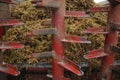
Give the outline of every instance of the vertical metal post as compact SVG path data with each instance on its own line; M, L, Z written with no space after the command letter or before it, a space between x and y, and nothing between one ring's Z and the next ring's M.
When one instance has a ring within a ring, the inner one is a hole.
M58 32L58 33L55 37L54 35L52 42L53 40L53 44L52 47L56 54L54 55L58 56L53 58L53 64L52 62L53 68L52 66L53 70L52 69L53 73L53 80L63 80L64 76L64 68L60 66L59 66L57 62L58 62L57 59L58 57L59 59L62 58L64 55L64 46L60 39L64 37L64 21L65 17L64 19L65 9L65 0L61 0L60 2L61 2L60 6L61 4L60 8L53 9L52 12L52 27L56 28Z
M119 15L120 11L120 4L112 5L112 4L111 2L110 9L108 17L108 28L109 32L106 36L105 42L105 46L104 49L106 54L107 52L108 56L104 57L103 56L101 71L102 77L101 75L100 80L111 80L111 70L110 69L112 63L113 65L115 54L112 50L111 52L110 48L112 46L116 46L118 42L118 32L114 30L111 29L111 25L110 24L111 22L116 23L114 24L120 23L120 13ZM110 0L112 1L114 0Z

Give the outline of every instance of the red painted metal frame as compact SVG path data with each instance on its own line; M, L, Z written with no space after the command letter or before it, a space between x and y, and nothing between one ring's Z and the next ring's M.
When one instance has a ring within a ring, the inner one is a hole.
M111 74L112 70L111 72L110 68L114 61L115 53L112 51L110 49L111 46L116 46L118 42L118 32L116 31L114 31L110 29L110 24L109 26L110 22L119 23L120 23L120 16L119 18L120 14L119 15L120 11L120 4L115 4L111 3L109 14L108 19L108 28L109 32L106 36L105 42L105 46L104 49L106 54L107 52L108 56L104 57L103 57L101 69L101 74L103 75L100 76L100 80L104 79L107 80L111 80ZM114 0L108 0L112 2L113 1L114 3Z
M54 51L51 51L49 52L38 53L34 53L28 56L28 58L35 58L48 57L52 57L52 54L54 54Z
M60 39L64 38L64 27L65 21L64 23L65 17L64 19L65 9L65 0L61 0L60 2L61 2L60 8L56 9L53 9L52 14L52 26L58 30L58 35L54 36L52 40L53 45L52 46L52 47L56 54L54 55L56 55L60 58L62 58L64 55L64 45L61 41ZM53 60L52 66L53 76L53 80L63 80L64 76L64 69L61 65L60 67L58 63L57 57L54 57Z
M84 58L87 59L98 58L103 57L108 55L105 53L104 54L104 49L97 49L95 50L89 51L88 54L84 55Z
M21 44L17 42L0 42L0 49L6 50L7 49L19 49L24 48L24 45Z
M13 1L11 0L0 0L0 2L4 3L13 4Z
M20 20L14 19L0 19L0 26L17 26L25 24L24 23L19 21Z
M86 38L74 35L66 35L64 39L60 40L63 42L67 42L76 43L86 43L90 44L91 42L92 41L87 41Z
M0 72L2 72L6 74L9 74L13 76L17 76L21 73L17 70L16 66L14 66L10 64L4 62L3 55L4 51L8 49L20 49L24 47L24 45L20 44L17 42L8 42L0 41L0 51L1 49L0 56ZM9 19L9 18L7 15L6 19L0 19L1 34L1 38L4 34L4 27L5 27L8 26L6 27L11 26L16 26L24 24L23 23L16 19ZM0 0L0 3L6 3L4 4L3 5L3 6L9 4L13 4L13 0ZM3 10L7 10L4 6ZM2 80L5 78L3 77L4 78L0 78ZM9 15L11 14L7 14Z
M86 18L84 17L88 18L91 16L85 13L87 12L81 11L66 11L65 14L66 17L77 17Z
M109 11L109 7L93 7L88 10L85 12L108 12Z
M0 72L1 72L15 76L19 75L20 73L15 66L14 66L10 64L5 63L3 60L3 54L6 49L19 49L24 47L24 45L22 45L17 42L0 42L0 47L1 51L0 56Z
M57 30L54 28L47 28L45 29L38 29L34 30L30 33L29 33L25 36L33 36L42 35L55 34L53 35L57 34Z
M84 73L85 72L81 71L79 66L77 65L72 61L67 58L63 57L63 58L59 60L58 64L68 70L78 75L78 76L82 76Z
M89 28L84 31L83 32L83 33L87 33L96 34L107 34L109 32L107 32L102 28L95 27L93 28Z
M3 73L9 74L14 76L18 76L20 73L15 66L14 66L10 64L9 64L2 62L4 63L0 65L0 72L5 72Z
M52 20L45 21L41 24L46 25L46 24L48 25L52 24L52 26L53 28L41 30L35 30L31 33L27 35L29 36L40 35L55 34L52 39L52 44L53 42L52 46L54 53L52 53L53 59L52 65L53 79L56 80L68 80L68 79L64 77L64 68L80 76L84 74L83 73L80 69L79 66L78 66L73 62L68 59L67 60L64 56L64 43L62 42L68 42L85 43L90 43L92 42L88 41L84 38L78 36L68 35L66 36L64 31L65 17L65 1L67 0L58 1L60 0L43 0L40 2L34 1L31 3L37 3L35 4L37 8L42 7L53 8L51 9L52 11ZM81 16L81 13L84 15L86 15L85 12L77 12L72 11L71 10L70 15L72 15L72 17L77 16L75 17ZM42 55L38 54L40 55L31 55L31 57L39 57L43 56L44 57L43 53ZM63 59L62 61L60 60ZM28 57L30 57L29 55Z

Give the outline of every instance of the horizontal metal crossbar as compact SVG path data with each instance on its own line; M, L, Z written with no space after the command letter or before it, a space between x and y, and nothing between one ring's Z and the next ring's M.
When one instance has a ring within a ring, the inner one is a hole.
M89 9L85 12L108 12L109 11L109 7L93 7Z
M6 49L4 50L9 49L19 49L24 48L24 45L21 44L17 42L0 42L0 49L4 49L2 50Z
M106 32L103 28L99 28L95 27L93 28L89 28L84 31L83 32L83 33L87 33L96 34L108 34L108 32Z
M34 30L30 33L26 35L28 36L32 36L43 35L53 34L57 34L57 29L53 28L48 28L44 29L40 29Z
M74 35L68 35L63 39L60 41L65 42L78 43L91 43L91 41L87 41L86 38Z
M105 53L104 54L104 49L97 49L95 50L94 50L87 52L89 54L84 55L84 58L87 59L98 58L103 57L108 55Z
M86 14L86 12L82 11L66 11L65 16L66 17L77 17L86 18L90 18L90 15Z
M25 23L18 21L20 20L14 19L0 19L0 26L19 26L24 24Z
M82 76L84 73L84 72L80 70L80 67L70 60L64 57L58 61L58 64L68 70L78 75L78 76Z
M9 74L15 76L19 75L20 73L15 66L11 65L12 64L2 63L4 64L0 65L0 71L4 73Z
M30 71L34 70L36 71L45 70L51 70L52 68L52 64L50 63L43 62L39 62L37 63L28 65L25 63L24 62L21 66L21 68L23 68L27 67L27 70L32 70ZM90 66L91 65L87 62L81 62L77 64L76 64L79 68L82 67L80 68L85 68ZM120 60L118 60L114 61L114 63L110 66L120 66ZM15 63L14 66L17 66Z
M37 58L48 57L52 57L52 54L54 54L54 51L49 51L51 52L45 52L39 53L35 53L28 56L30 58Z

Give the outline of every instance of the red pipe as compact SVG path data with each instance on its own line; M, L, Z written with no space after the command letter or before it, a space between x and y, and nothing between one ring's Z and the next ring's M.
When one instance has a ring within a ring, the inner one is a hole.
M106 54L107 52L108 56L104 57L103 56L101 71L102 77L101 75L100 80L103 80L103 78L106 80L111 80L111 72L113 71L110 70L111 64L113 64L115 58L113 57L115 57L115 53L110 50L111 45L112 46L116 46L118 42L118 32L113 30L111 30L111 28L109 27L111 27L110 23L112 22L116 24L119 23L120 23L120 13L119 15L120 11L120 4L116 4L118 5L113 5L109 6L111 7L109 12L108 19L108 28L109 32L106 36L105 42L105 46L104 49Z
M60 60L64 55L64 45L61 41L62 38L64 38L64 25L65 21L64 23L65 17L64 19L65 9L65 0L61 0L60 3L61 1L61 6L59 8L53 9L52 14L52 26L57 29L58 33L56 36L54 36L52 41L53 43L52 47L56 54L55 54L57 57L54 56L52 66L53 70L52 68L53 74L53 80L63 80L64 76L64 68L58 65L58 60L57 62L58 57Z

